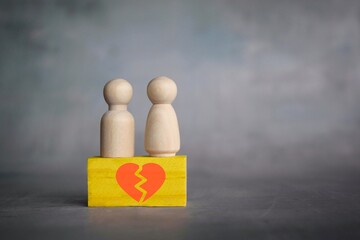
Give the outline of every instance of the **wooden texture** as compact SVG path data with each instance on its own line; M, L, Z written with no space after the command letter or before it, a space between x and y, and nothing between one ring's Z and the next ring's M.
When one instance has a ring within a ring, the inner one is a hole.
M112 158L92 157L88 159L88 207L105 206L186 206L186 156L162 157L142 157L120 158Z
M100 155L103 157L130 157L134 156L134 141L135 122L131 113L127 111L127 105L131 100L133 92L132 87L129 82L123 79L116 79L108 82L104 88L104 97L109 106L109 110L103 116L101 120Z
M145 149L149 154L150 156L161 157L165 157L174 156L180 150L180 137L177 117L174 109L171 104L176 97L177 93L177 87L174 81L164 76L155 78L149 82L147 89L147 93L150 100L153 104L148 114L145 132Z

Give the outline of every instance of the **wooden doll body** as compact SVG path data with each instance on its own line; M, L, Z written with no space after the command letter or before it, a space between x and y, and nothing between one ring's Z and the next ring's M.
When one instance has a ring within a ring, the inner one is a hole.
M101 156L106 157L130 157L134 156L134 136L135 126L134 119L131 113L126 110L110 110L104 114L101 120Z
M175 156L175 153L179 151L180 147L180 139L178 123L177 117L174 109L171 104L156 104L151 107L148 115L145 136L145 141L146 151L152 156L161 156L165 157L170 156Z

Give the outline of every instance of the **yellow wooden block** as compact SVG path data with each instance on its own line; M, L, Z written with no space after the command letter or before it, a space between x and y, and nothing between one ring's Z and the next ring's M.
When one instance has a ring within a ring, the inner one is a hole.
M162 157L158 157L138 156L140 157L117 158L90 157L88 160L88 207L103 206L186 206L186 156Z

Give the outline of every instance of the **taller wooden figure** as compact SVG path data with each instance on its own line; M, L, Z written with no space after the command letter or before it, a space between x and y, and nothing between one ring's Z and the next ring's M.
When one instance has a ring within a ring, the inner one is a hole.
M157 77L150 81L147 90L148 97L154 105L150 109L147 120L145 132L145 148L150 156L142 156L134 157L134 118L127 110L127 106L132 96L132 87L126 80L120 79L113 80L107 83L104 88L104 97L109 106L109 110L103 116L101 120L100 149L101 157L88 157L88 206L92 207L101 206L186 206L186 156L175 156L180 148L180 139L179 128L176 114L171 104L177 93L176 83L167 77Z
M148 114L145 132L145 149L149 154L150 156L159 157L167 157L174 156L180 149L180 137L177 117L174 109L171 104L177 96L177 87L174 81L167 77L161 76L150 81L147 88L147 93L150 100L153 104Z

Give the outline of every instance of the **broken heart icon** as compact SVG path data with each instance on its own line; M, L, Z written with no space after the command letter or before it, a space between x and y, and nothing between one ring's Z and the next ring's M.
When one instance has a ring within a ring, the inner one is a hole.
M134 199L139 202L143 202L150 198L153 194L157 192L163 184L165 180L165 172L161 166L155 163L151 163L140 165L133 163L126 163L118 168L116 174L116 178L117 182L122 189L130 196Z

